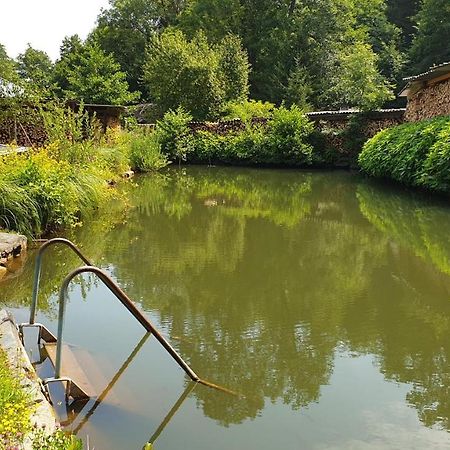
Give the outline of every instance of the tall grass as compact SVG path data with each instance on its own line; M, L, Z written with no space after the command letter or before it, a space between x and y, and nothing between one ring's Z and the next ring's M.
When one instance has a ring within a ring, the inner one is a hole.
M139 130L125 131L109 131L105 136L99 133L100 127L94 116L90 118L81 106L76 112L57 103L51 103L40 109L47 136L47 143L45 149L32 149L26 154L13 154L0 158L0 228L16 231L31 236L39 235L62 228L73 227L81 224L83 219L93 212L113 194L111 187L130 167L140 171L158 170L168 164L167 157L161 153L161 146L153 134L145 134Z

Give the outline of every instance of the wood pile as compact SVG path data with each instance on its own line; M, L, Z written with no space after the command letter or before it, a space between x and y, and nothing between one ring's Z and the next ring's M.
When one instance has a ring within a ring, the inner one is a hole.
M25 123L12 119L5 119L0 122L0 144L9 144L14 142L20 146L30 146L39 147L44 145L47 138L46 133L42 125L31 123Z
M405 116L406 121L410 122L433 118L437 116L450 115L450 79L442 82L425 87L408 99L408 101Z
M242 131L245 129L246 125L242 120L238 119L231 120L227 120L215 122L192 122L188 125L193 132L205 131L216 134L221 135L225 135L230 133L234 133ZM266 118L254 118L250 121L252 126L263 125L267 125L268 119Z

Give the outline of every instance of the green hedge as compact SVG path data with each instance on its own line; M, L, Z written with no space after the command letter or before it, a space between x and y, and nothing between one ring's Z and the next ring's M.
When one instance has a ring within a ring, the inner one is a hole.
M300 109L295 106L289 109L282 107L274 110L271 117L265 125L255 125L247 124L243 131L231 132L223 135L207 131L190 132L188 128L189 117L182 110L172 111L166 114L162 120L158 121L155 132L162 147L162 151L172 159L178 158L189 162L210 164L217 163L244 165L270 165L303 166L310 165L322 159L313 151L312 141L313 125Z
M409 186L423 187L428 189L445 193L450 193L450 115L419 122L405 124L381 131L365 144L359 158L359 163L363 171L372 176L390 178Z

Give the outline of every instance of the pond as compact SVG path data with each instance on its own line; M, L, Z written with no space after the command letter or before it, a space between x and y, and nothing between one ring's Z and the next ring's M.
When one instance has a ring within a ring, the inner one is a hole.
M192 449L399 449L450 448L450 204L444 201L367 181L358 175L342 171L319 172L233 168L184 167L171 169L160 175L143 176L122 187L130 201L118 200L69 235L97 265L108 271L200 376L241 393L237 397L192 383L152 336L141 341L145 332L99 281L85 275L72 282L64 336L84 358L84 369L104 390L99 401L79 406L67 416L60 405L62 420L98 450L141 449L150 439L157 450ZM79 262L65 249L51 249L44 259L39 320L56 331L57 294L62 278ZM19 321L26 321L30 298L34 255L31 251L22 274L0 285L0 297ZM34 361L40 360L39 350L30 336L26 342ZM48 360L37 366L41 375L49 374Z

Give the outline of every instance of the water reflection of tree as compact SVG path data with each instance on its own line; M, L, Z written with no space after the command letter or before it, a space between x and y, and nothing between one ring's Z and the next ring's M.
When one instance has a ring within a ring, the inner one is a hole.
M358 187L357 194L362 214L376 227L391 239L411 250L417 255L430 262L444 273L450 274L450 242L448 202L438 201L431 202L408 194L398 195L394 193L387 194L383 189L363 184Z
M358 196L363 214L390 239L389 250L390 266L395 268L395 276L391 277L389 285L377 283L372 289L379 292L378 316L373 326L381 331L377 338L379 348L377 352L382 370L388 378L412 384L412 389L407 396L407 401L417 408L421 421L428 426L438 424L450 430L450 403L449 399L450 379L450 300L450 236L448 229L450 213L441 202L426 203L410 195L386 195L379 189L363 185L358 188ZM419 257L412 258L411 253Z
M438 423L449 429L450 408L448 400L450 335L450 281L448 275L449 237L446 226L450 213L438 205L428 207L422 202L357 183L344 174L312 174L300 172L194 168L187 171L172 171L161 177L148 177L137 181L127 223L118 220L104 231L90 229L89 225L77 231L76 240L97 263L102 256L126 291L147 310L157 313L166 332L171 336L182 354L202 376L244 393L245 400L213 394L206 389L196 389L195 394L205 414L226 425L258 416L266 401L281 400L296 409L319 400L321 387L329 380L337 347L345 347L354 352L374 354L387 379L410 383L413 387L406 400L418 410L420 419L427 425ZM57 275L64 271L56 257L47 267Z
M193 183L182 174L171 180L143 180L129 225L116 229L115 239L130 243L126 254L116 254L114 246L110 245L108 259L114 262L118 277L132 297L141 301L144 307L160 314L161 322L172 336L181 337L177 346L201 375L246 394L245 401L213 395L202 389L196 394L206 414L225 424L235 423L258 414L267 398L273 401L280 399L297 409L319 399L321 385L326 384L332 369L335 348L340 339L347 305L357 301L367 287L369 274L383 248L377 233L367 226L356 227L341 219L346 215L356 215L351 207L339 210L344 198L354 202L354 190L344 182L333 182L328 185L319 176L316 194L309 174L254 171L229 177L226 172L215 171L208 175L199 174ZM185 186L180 195L176 193L180 177ZM186 213L173 216L172 209ZM175 198L182 206L171 206Z

